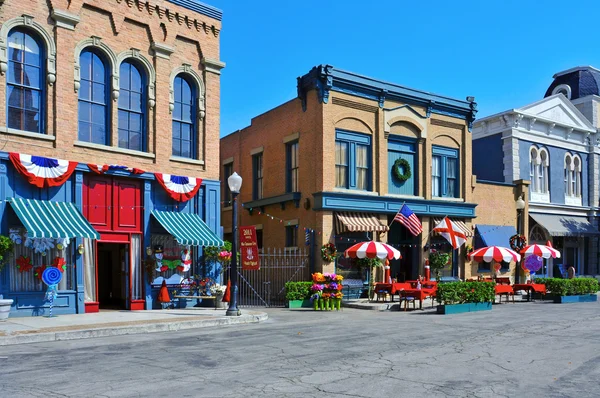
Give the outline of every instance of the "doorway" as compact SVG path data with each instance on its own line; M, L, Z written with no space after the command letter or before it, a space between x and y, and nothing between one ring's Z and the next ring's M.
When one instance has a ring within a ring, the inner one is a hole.
M98 295L99 307L102 309L127 309L127 277L129 270L129 257L128 252L129 244L123 243L106 243L98 242L97 246L98 256L97 264L98 280Z

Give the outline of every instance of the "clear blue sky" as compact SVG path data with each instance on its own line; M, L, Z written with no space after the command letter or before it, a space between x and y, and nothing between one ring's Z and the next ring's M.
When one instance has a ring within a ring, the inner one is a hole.
M542 98L555 73L579 65L592 65L600 68L600 42L598 33L600 9L600 2L591 0L579 1L486 0L426 1L380 0L362 1L345 0L203 0L224 11L221 36L221 58L228 66L222 71L221 112L221 137L249 125L251 118L296 97L296 79L318 64L330 64L336 67L398 84L460 99L475 95L481 117L530 103Z

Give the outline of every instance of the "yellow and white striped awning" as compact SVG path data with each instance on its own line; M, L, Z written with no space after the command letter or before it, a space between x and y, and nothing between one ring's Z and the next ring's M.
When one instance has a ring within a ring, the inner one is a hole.
M344 212L336 212L336 221L335 219L337 233L350 232L385 232L389 230L388 226L381 223L377 215L368 213Z
M449 217L452 222L464 233L466 237L473 237L474 235L473 231L469 228L466 225L463 221L458 220L454 218ZM443 218L432 218L433 222L432 229L441 222ZM434 234L438 234L436 233L434 232Z

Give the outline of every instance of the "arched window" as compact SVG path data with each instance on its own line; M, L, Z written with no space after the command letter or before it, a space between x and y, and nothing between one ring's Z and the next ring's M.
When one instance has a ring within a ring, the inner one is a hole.
M581 159L577 156L575 156L573 161L574 165L573 175L572 177L573 181L572 183L574 196L579 198L582 196L581 191L581 170L582 172Z
M565 180L565 196L572 198L581 198L581 169L582 171L581 159L576 155L567 154L565 157L565 164L564 168Z
M45 62L44 47L37 36L24 29L17 28L10 31L8 38L8 66L7 89L7 126L14 129L43 134L44 96L45 79L44 66Z
M570 190L571 188L571 171L573 167L573 162L572 158L570 154L565 155L564 174L564 183L565 195L570 196L571 196Z
M85 49L80 56L80 72L81 76L79 93L78 130L78 140L92 143L106 145L110 145L109 122L109 76L107 64L100 54L91 49Z
M538 152L536 148L534 147L533 146L530 150L530 161L529 159L530 167L530 171L531 191L534 192L538 192L537 186L536 169L536 164L538 156Z
M120 93L118 103L118 147L123 148L141 151L146 151L146 102L146 94L145 85L146 77L138 66L132 62L128 61L124 61L120 66Z
M532 200L537 201L541 200L545 201L549 201L549 174L548 170L549 166L549 156L547 151L543 148L539 149L535 147L531 147L530 151L529 164L530 168L531 192L533 194L540 194L544 197L536 196L535 199L532 195Z
M196 110L195 103L196 93L195 86L184 75L180 74L175 77L174 82L174 104L172 120L172 155L188 158L196 158Z

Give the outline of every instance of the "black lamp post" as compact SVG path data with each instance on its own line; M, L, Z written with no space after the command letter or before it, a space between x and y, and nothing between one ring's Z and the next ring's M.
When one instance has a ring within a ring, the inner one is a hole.
M515 202L517 213L517 235L523 235L523 231L524 225L523 216L525 205L525 203L521 195ZM514 283L517 284L519 283L519 276L520 270L519 272L520 264L517 262L515 270L515 279Z
M232 256L230 272L231 289L229 306L226 312L226 316L239 316L241 313L237 306L238 290L237 252L238 238L237 211L237 197L240 191L242 183L242 178L235 171L228 179L228 185L232 195Z

